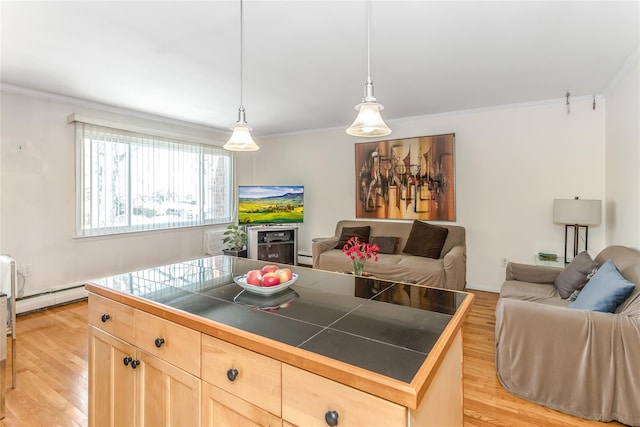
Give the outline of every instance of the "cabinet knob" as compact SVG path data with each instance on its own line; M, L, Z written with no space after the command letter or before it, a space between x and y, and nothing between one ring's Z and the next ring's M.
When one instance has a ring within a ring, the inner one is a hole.
M327 424L328 425L333 427L338 425L338 412L336 411L327 411L325 414L325 420Z
M138 360L133 360L129 363L131 363L131 367L134 369L135 369L140 365L140 361Z
M101 315L101 320L104 324L105 323L111 318L110 315L105 313Z
M124 357L123 362L125 366L128 366L130 362L131 363L133 359L131 357L128 356Z
M159 348L165 343L165 342L164 338L156 338L155 341L155 346Z
M234 382L238 375L238 370L232 368L227 371L227 377L230 381Z

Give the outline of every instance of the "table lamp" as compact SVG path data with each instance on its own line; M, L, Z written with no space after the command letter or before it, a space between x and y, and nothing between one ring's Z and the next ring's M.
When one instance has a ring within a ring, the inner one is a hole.
M564 256L565 264L568 264L567 255L568 231L569 227L573 227L574 231L574 257L579 253L579 228L585 227L585 251L588 247L588 225L599 225L601 222L601 200L588 200L576 197L573 199L554 199L553 204L553 221L556 223L565 224L565 249Z

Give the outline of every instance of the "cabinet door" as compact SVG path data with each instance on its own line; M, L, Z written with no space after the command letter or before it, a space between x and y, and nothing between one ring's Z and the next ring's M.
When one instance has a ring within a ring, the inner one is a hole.
M200 426L200 379L164 361L141 350L137 350L141 365L137 369L139 373L139 425L156 427L165 426L195 426Z
M203 426L212 427L238 426L255 427L282 427L282 420L274 415L258 407L223 390L203 381L202 384L202 408Z
M89 327L89 426L122 426L135 424L135 383L136 373L129 364L124 364L125 358L134 356L135 350L132 346L94 327Z

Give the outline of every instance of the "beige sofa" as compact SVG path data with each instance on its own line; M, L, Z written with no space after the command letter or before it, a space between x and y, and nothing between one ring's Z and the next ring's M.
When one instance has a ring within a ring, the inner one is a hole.
M369 260L364 269L367 273L384 278L413 281L418 284L450 289L463 290L466 285L466 244L464 227L453 225L438 225L449 230L443 247L439 259L434 259L402 253L412 228L413 222L399 222L375 220L342 220L337 223L334 236L326 238L315 239L312 245L313 267L319 269L331 271L351 271L351 261L341 250L335 248L341 234L343 227L353 227L370 226L370 241L376 236L394 236L399 238L398 254L379 254L377 263Z
M563 269L550 267L510 264L507 268L506 277L496 309L496 368L498 376L505 389L517 396L562 412L588 419L607 421L615 420L634 426L640 425L640 252L621 246L611 246L604 249L594 260L599 267L610 258L624 278L636 285L634 291L612 313L570 308L570 301L561 299L553 282Z

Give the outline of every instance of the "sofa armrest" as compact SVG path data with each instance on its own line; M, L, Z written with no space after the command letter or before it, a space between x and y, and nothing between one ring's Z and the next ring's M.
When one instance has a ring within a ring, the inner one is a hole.
M640 372L637 368L637 353L628 350L640 347L638 320L623 315L574 309L508 298L500 298L496 307L496 368L500 381L508 391L520 397L548 407L585 418L609 421L624 414L626 422L640 420L640 411L635 400L640 382Z
M464 290L466 283L466 247L461 245L459 246L455 246L444 256L443 261L445 273L445 286L447 289Z
M318 268L319 257L322 253L328 250L334 249L340 238L336 236L326 237L328 238L315 239L312 243L312 264L313 268Z
M533 283L548 284L553 284L556 278L563 269L559 267L543 266L523 264L511 262L507 264L505 275L506 273L506 280L513 280Z

